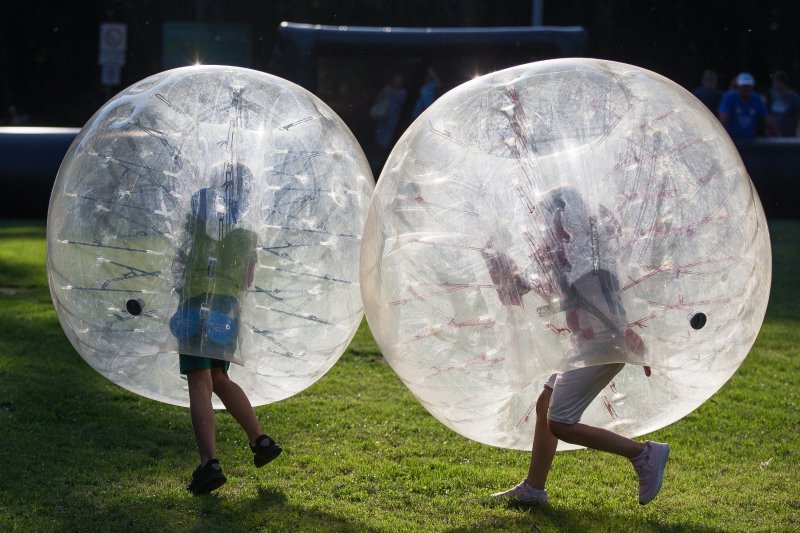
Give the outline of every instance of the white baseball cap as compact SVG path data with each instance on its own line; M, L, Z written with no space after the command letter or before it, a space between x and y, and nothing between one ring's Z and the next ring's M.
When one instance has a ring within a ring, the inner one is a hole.
M737 86L754 86L755 82L754 78L750 73L746 72L742 72L737 76L736 81Z

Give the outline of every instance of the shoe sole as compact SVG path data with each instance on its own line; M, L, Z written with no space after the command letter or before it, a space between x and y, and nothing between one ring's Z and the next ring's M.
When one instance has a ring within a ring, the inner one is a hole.
M665 449L659 465L657 483L652 495L648 499L639 501L639 505L644 505L648 503L654 499L660 491L663 481L663 476L670 451L670 448L668 444L665 444Z
M505 492L495 493L490 495L491 498L498 500L509 500L509 501L527 504L532 504L547 505L548 501L546 495L542 498L534 498L530 499L524 498L517 494L512 492L507 491Z
M534 505L548 505L549 502L546 500L543 501L539 499L524 499L514 495L496 494L492 494L491 497L496 500L501 501L506 501L511 504Z
M282 449L275 447L278 449L272 451L265 455L259 456L254 456L254 465L258 468L262 467L276 458L282 453Z
M227 479L224 475L220 475L222 476L212 478L207 481L202 485L195 489L190 489L191 493L195 495L200 495L209 493L212 491L217 489L226 483Z

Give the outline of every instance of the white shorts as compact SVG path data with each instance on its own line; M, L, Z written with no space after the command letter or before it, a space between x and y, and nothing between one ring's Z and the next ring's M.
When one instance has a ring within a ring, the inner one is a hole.
M562 373L551 375L545 385L553 391L551 397L547 416L548 420L571 425L580 421L582 414L599 393L624 367L624 363L612 363L584 367L567 371Z

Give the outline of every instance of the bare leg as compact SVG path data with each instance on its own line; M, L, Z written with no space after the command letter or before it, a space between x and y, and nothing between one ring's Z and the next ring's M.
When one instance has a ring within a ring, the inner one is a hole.
M623 456L631 459L641 454L644 449L644 444L604 429L579 423L567 424L557 422L550 420L548 424L551 433L560 439L570 443Z
M537 400L536 411L537 416L530 463L527 477L525 481L527 485L540 490L544 490L548 474L557 448L558 440L550 431L548 427L547 415L552 389L545 387Z
M225 372L220 368L215 367L211 371L211 375L213 382L213 391L220 399L233 417L246 432L251 446L255 445L256 440L263 432L249 400L244 392L235 382L231 381Z
M188 372L187 377L189 392L191 418L202 466L210 460L216 458L216 444L214 412L211 401L212 385L212 379L210 371L205 369L195 369Z

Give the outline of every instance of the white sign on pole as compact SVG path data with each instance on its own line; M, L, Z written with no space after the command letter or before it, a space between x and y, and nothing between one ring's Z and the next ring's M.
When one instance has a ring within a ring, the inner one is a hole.
M102 66L116 66L120 67L125 65L125 61L127 42L127 24L123 23L101 23L100 28L99 55L99 64Z

